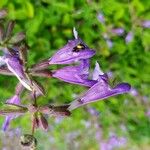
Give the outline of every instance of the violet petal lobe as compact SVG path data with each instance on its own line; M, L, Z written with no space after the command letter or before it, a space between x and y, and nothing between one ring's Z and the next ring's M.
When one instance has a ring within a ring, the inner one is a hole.
M68 64L73 63L80 60L85 59L91 58L94 54L95 56L95 51L91 49L86 45L84 44L82 40L78 38L79 39L69 40L67 44L52 56L49 60L49 64Z
M131 86L127 83L121 83L116 86L113 88L111 88L108 84L105 79L101 78L98 82L91 87L83 96L76 100L72 101L68 109L71 110L72 110L83 105L94 102L99 100L106 99L106 98L120 94L122 94L130 91Z
M99 65L97 61L96 61L94 70L92 76L93 81L94 80L98 80L99 79L99 75L103 75L104 74Z
M93 80L89 80L88 78L89 74L89 60L82 60L80 64L81 65L75 66L68 66L61 69L57 70L54 72L53 72L52 76L59 79L64 81L67 82L75 84L77 84L90 87L94 85L97 82Z
M16 115L10 115L6 116L6 117L2 127L3 131L6 131L7 130L11 120L17 117ZM16 104L20 104L20 99L18 95L14 95L14 96L6 101L7 103Z

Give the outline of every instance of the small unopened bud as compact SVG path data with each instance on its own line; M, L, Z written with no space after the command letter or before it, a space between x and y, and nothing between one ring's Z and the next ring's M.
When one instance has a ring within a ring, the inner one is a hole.
M20 137L20 142L23 147L29 147L33 149L35 149L37 145L37 140L36 139L33 135L27 134L25 134Z

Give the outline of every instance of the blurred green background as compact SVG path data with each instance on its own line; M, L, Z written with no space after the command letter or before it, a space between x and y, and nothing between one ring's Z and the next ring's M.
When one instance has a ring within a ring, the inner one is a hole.
M103 144L115 145L113 149L147 150L150 149L150 91L150 28L144 28L141 23L145 20L150 20L150 0L102 0L68 0L64 1L54 0L0 0L0 8L6 8L9 12L8 18L16 21L15 31L25 31L27 36L27 42L30 46L29 55L29 61L30 65L46 58L50 58L57 50L65 45L69 39L73 38L72 30L75 26L79 35L88 46L96 50L96 54L91 60L91 68L93 68L96 60L100 63L101 68L106 72L113 73L113 78L116 78L115 82L119 82L123 81L131 84L133 88L131 93L110 98L109 100L101 101L73 111L71 117L62 119L49 118L49 131L45 132L40 130L36 131L36 136L39 142L38 147L39 150L74 150L78 149L83 150L95 150L102 149ZM45 88L47 92L46 96L38 99L39 104L45 104L49 103L56 104L62 104L71 102L75 96L80 94L86 90L85 88L77 85L73 85L59 81L56 79L47 79L39 78L39 80ZM11 124L11 128L22 129L19 133L15 134L16 130L12 129L5 134L1 130L0 135L0 149L6 148L13 150L19 150L18 145L18 134L25 133L30 133L31 127L29 115L17 118ZM0 75L0 101L3 102L13 95L15 85L19 81L15 78ZM111 28L120 28L124 29L123 35L112 34ZM133 39L129 42L124 41L129 32L133 33ZM27 96L28 92L22 94L23 104L28 102ZM93 115L86 110L92 109L99 112L98 116ZM105 21L98 19L98 15L103 15ZM0 116L0 126L5 118ZM56 68L59 66L52 66L49 68ZM112 150L107 148L103 150ZM11 145L12 140L15 142ZM113 141L113 136L116 139Z

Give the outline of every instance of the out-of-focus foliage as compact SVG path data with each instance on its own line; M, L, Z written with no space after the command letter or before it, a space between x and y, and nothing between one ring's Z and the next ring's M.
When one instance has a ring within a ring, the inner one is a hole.
M150 20L150 1L146 0L131 0L133 1L125 0L104 0L98 1L86 0L68 0L64 1L54 0L10 0L0 0L0 8L4 8L8 9L9 14L8 18L16 21L15 31L25 31L27 36L27 42L30 47L29 55L30 65L40 60L50 57L70 39L73 38L72 32L73 26L77 29L81 38L92 48L96 50L97 54L91 61L93 67L96 60L98 61L105 72L113 71L113 76L118 79L114 82L124 81L130 83L137 93L134 91L130 94L115 97L105 101L101 101L90 105L100 112L97 123L94 122L94 117L91 115L83 108L73 111L72 117L61 120L49 118L50 129L47 134L40 131L36 133L39 140L39 149L49 150L50 148L54 150L79 149L95 150L100 148L101 140L97 136L98 131L95 125L99 124L103 140L108 140L112 133L114 133L119 137L125 137L126 141L126 147L123 146L124 149L140 149L150 147L150 90L150 28L143 28L140 23L145 20ZM39 103L42 104L50 103L61 104L72 101L74 96L82 93L85 89L77 85L71 85L54 79L38 80L43 80L43 84L47 91L46 96L39 99ZM7 77L0 75L0 101L3 102L8 98L13 95L14 87L17 83L17 79L13 77ZM29 116L27 116L14 120L10 127L16 128L21 127L23 131L21 132L30 132ZM112 28L122 28L126 31L120 36L113 36L110 30ZM133 31L134 37L132 41L128 43L125 42L125 38L128 32ZM99 13L103 14L105 20L104 24L97 19ZM5 141L3 132L1 134L0 147L4 146L3 141ZM110 47L106 38L105 39L105 34L107 34L113 45ZM26 93L24 93L24 99L27 100ZM3 119L1 116L0 123L2 124ZM55 68L58 66L52 66L49 68Z

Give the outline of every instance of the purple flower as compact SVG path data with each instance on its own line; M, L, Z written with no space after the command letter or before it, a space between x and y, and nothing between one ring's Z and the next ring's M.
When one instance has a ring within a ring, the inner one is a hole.
M75 66L68 66L61 69L57 70L54 72L53 72L52 76L59 79L64 81L67 82L75 84L79 84L85 86L89 86L89 87L93 86L96 82L97 81L91 80L88 79L89 73L89 60L82 60L80 64L81 65Z
M26 78L26 76L24 72L23 67L21 64L20 60L16 57L10 55L6 55L5 58L5 63L6 63L9 70L15 75L25 88L26 88L31 91L32 91L31 87L28 82Z
M100 13L97 15L97 19L102 23L106 22L105 21L104 17L102 13Z
M150 28L150 20L146 20L142 22L142 26L145 28Z
M92 57L94 54L95 56L95 51L91 49L86 45L84 44L82 40L78 38L79 39L69 40L68 42L65 46L56 52L57 53L53 55L49 60L49 64L68 64L84 59L88 59Z
M115 28L111 30L111 32L120 36L124 33L124 29L122 28Z
M5 55L7 56L4 56L5 63L6 63L8 68L18 79L25 88L31 91L35 91L41 94L44 94L44 90L42 88L38 83L31 79L30 78L25 72L23 65L21 63L20 59L17 57L9 55Z
M104 74L100 71L98 82L91 87L87 92L77 99L72 102L71 103L68 109L71 110L75 109L76 108L87 104L90 103L100 100L105 99L109 97L114 96L120 94L126 93L130 91L131 86L127 83L121 83L117 85L113 88L110 87L108 83L108 78L106 74ZM97 79L95 78L97 78L96 74L97 75L99 71L94 71L93 78ZM97 65L95 70L98 70L98 63Z
M5 132L6 131L9 125L11 120L17 117L18 115L11 114L13 115L10 114L6 116L5 121L3 124L2 128ZM8 104L18 104L16 105L20 104L20 99L18 95L14 95L14 96L6 101Z
M132 41L133 39L133 33L131 32L129 32L125 38L125 42L128 43Z

